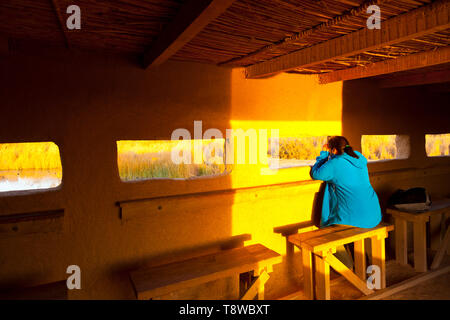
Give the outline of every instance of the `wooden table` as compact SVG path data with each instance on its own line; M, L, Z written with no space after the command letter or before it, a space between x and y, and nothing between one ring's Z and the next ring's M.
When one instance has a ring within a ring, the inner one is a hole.
M450 198L433 201L430 211L419 213L412 213L390 208L386 210L386 213L392 215L394 219L395 229L395 242L396 260L401 264L408 264L407 255L407 222L413 222L414 254L414 268L419 272L427 272L427 255L426 232L426 225L434 216L450 213Z

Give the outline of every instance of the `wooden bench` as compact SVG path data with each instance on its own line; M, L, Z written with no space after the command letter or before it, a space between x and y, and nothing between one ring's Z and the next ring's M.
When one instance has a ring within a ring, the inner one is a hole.
M66 280L62 280L56 282L48 283L31 287L14 289L5 290L0 292L0 299L3 300L68 300L68 290Z
M310 299L317 299L330 300L330 266L338 272L345 278L366 295L373 293L373 290L368 289L366 281L366 259L365 254L364 239L370 238L372 246L372 263L380 267L381 277L381 289L385 288L386 284L385 275L385 240L388 236L388 232L394 229L394 225L381 224L373 228L358 228L350 226L339 225L335 225L307 232L289 235L287 241L301 249L304 280L304 291L306 296ZM349 243L354 243L355 267L355 273L334 256L337 247Z
M414 263L414 267L417 272L427 272L427 256L426 227L428 222L432 222L432 218L442 215L438 218L450 213L450 199L442 199L433 202L430 210L425 212L419 213L406 212L396 209L388 208L385 213L392 215L394 219L395 229L395 249L397 262L404 265L408 264L407 255L408 248L407 243L407 222L413 222L413 229ZM442 250L438 250L439 256L443 255ZM443 243L446 247L446 241L448 241L448 235L446 239ZM439 228L441 223L442 219L438 219Z
M271 250L260 244L255 244L249 246L225 250L215 253L193 258L186 260L137 270L130 273L130 278L134 288L137 298L141 300L150 299L183 289L196 286L214 280L245 273L252 272L255 278L241 299L246 300L252 299L258 296L258 299L264 299L264 284L269 278L269 274L272 270L273 264L281 263L281 255Z

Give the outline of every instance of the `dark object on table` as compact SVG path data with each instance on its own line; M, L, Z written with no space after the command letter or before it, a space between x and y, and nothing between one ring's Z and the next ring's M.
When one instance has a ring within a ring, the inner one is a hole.
M399 210L410 212L424 212L430 209L432 202L430 196L425 188L420 187L416 187L405 190L400 189L395 192L391 196L388 201L388 207L393 207Z

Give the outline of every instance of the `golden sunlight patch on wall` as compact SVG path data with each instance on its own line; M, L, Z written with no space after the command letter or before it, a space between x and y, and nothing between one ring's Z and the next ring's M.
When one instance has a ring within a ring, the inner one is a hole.
M51 142L34 142L30 143L8 143L0 144L0 192L41 189L55 188L61 184L62 178L62 168L59 149L55 143Z

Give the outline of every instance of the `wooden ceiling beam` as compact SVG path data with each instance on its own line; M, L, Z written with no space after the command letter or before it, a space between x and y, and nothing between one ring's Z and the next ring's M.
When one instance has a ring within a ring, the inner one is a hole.
M149 49L144 52L143 59L143 67L146 68L150 66L158 66L167 60L186 44L212 21L224 12L230 7L235 0L190 0L184 4L174 19L162 32Z
M385 46L391 45L423 36L450 28L449 17L450 2L447 0L438 0L426 6L413 10L409 12L381 22L381 29L372 29L364 28L344 36L332 39L311 47L296 51L267 61L252 65L246 68L246 74L247 78L258 78L290 70L301 67L306 67L326 62L338 58L342 58L358 54Z
M422 68L446 63L450 63L450 46L435 50L423 52L378 62L363 66L345 69L319 75L319 83L324 84L339 81L350 80L369 77L398 72Z

